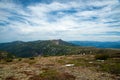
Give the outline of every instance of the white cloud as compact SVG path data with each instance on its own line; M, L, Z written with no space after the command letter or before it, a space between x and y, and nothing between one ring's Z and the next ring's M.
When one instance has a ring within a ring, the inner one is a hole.
M20 4L16 4L12 2L8 3L9 2L1 2L0 5L0 22L4 23L5 24L4 21L10 23L5 25L1 25L0 26L0 37L2 38L1 41L13 40L17 39L24 40L29 40L44 39L48 39L61 38L65 40L88 40L107 41L111 40L115 41L120 40L120 37L117 35L112 35L108 34L108 35L103 35L103 33L106 34L105 33L113 31L114 32L119 32L120 28L120 27L110 27L111 24L106 23L104 22L114 21L113 16L115 17L115 15L113 14L120 13L120 11L119 9L113 10L113 8L117 5L119 5L119 2L116 0L110 0L96 1L92 2L89 0L88 2L78 1L80 2L74 1L70 2L62 3L56 1L49 4L41 3L33 5L30 5L26 7L22 7L22 5ZM69 10L73 10L74 8L76 12L73 11L69 12ZM11 40L11 35L14 38L12 39ZM120 23L117 23L117 25L120 25ZM90 8L91 7L90 11L88 8ZM51 14L49 13L54 12ZM17 19L15 18L20 17ZM7 3L6 4L6 5L3 4ZM5 7L8 6L10 7ZM11 18L13 19L8 19Z

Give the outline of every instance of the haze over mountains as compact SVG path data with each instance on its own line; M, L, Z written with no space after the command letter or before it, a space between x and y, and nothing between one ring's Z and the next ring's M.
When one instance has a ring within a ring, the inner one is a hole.
M81 46L88 46L86 47L90 46L98 48L113 48L120 49L120 41L108 42L110 41L106 42L108 41L104 42L92 41L69 41L70 43Z

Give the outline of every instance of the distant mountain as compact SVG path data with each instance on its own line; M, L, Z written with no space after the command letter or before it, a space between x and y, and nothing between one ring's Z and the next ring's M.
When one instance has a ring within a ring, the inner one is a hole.
M90 46L98 48L113 48L120 49L120 41L112 42L104 42L90 41L69 41L69 43L70 43L81 46Z
M28 57L42 55L57 55L70 54L73 50L74 52L74 47L72 46L76 46L72 44L64 41L60 39L56 40L45 40L31 41L29 42L17 41L6 43L0 43L0 50L6 51L11 53L12 54L16 55L18 57Z
M100 49L93 47L85 47L77 46L75 45L74 41L69 43L60 39L57 40L43 40L33 41L25 42L21 41L17 41L6 43L0 43L0 49L1 51L5 51L17 57L27 57L42 56L47 56L62 55L78 54L85 54L100 53L116 53L120 52L120 50L104 49ZM78 45L77 42L76 44ZM73 44L71 43L74 43L74 44Z

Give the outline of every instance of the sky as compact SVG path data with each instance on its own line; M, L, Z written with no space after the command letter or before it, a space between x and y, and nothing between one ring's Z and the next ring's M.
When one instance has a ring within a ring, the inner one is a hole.
M5 42L7 42L19 40L25 41L42 40L61 39L68 41L74 41L72 40L81 41L120 41L120 0L0 0L0 43Z

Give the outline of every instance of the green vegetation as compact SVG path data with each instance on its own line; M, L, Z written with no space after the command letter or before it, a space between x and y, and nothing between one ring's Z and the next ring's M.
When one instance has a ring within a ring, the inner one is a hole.
M108 72L112 74L120 74L120 63L107 63L99 65L101 66L100 69L100 70Z
M42 73L38 74L32 75L32 71L31 74L32 76L28 79L31 80L75 80L75 76L72 75L68 73L62 72L57 71L59 70L47 69L49 67L54 67L55 64L61 65L67 67L69 66L65 66L71 64L73 65L69 67L73 67L75 68L80 67L91 68L98 71L103 71L107 72L111 74L118 75L120 75L120 50L116 49L117 50L111 49L100 49L88 47L85 47L75 46L66 42L60 40L56 41L52 40L47 40L49 41L44 41L26 42L16 42L10 43L0 44L0 48L1 50L5 50L5 51L1 51L0 52L0 59L1 63L8 64L10 63L7 62L13 62L11 64L16 63L16 60L21 61L20 63L22 63L22 62L31 66L41 67L44 66L38 63L37 62L36 56L40 56L38 55L44 56L44 57L40 59L43 59L43 62L49 62L43 65L48 67L43 69L42 68ZM51 60L49 56L54 56L54 58L52 58L56 60ZM16 59L14 60L15 57L12 55L16 55L17 56ZM50 61L54 61L54 65L53 63L49 63ZM60 59L56 59L55 55L56 56L60 57L58 58ZM22 59L22 57L27 57L27 60L26 58ZM13 77L9 77L5 79L8 79ZM46 60L44 59L45 57L46 59ZM5 52L6 51L8 51L8 52ZM14 54L9 54L12 53ZM65 56L62 56L63 55Z
M9 76L4 80L18 80L13 76Z
M19 41L8 43L1 43L0 46L0 50L3 50L8 52L11 53L17 57L23 57L21 58L28 57L35 57L39 55L44 56L56 56L67 55L71 55L75 54L73 55L82 54L94 54L98 53L102 54L115 53L119 53L120 51L120 50L104 49L99 49L91 47L84 47L76 46L70 43L60 40L48 40L44 41L39 41L25 42Z
M81 58L78 58L74 59L68 60L67 64L74 64L74 66L85 66L87 62L85 59Z
M22 58L18 58L18 61L22 61Z
M12 62L14 60L11 58L9 58L4 60L7 62Z
M36 61L29 61L28 63L31 65L36 63Z
M15 57L11 54L4 51L0 51L0 61L4 60L4 61L8 62L12 62L14 58Z
M112 53L116 53L120 52L120 50L106 49L99 49L91 47L86 47L76 46L70 43L60 40L48 40L44 41L40 41L26 42L19 41L8 43L1 43L0 46L0 50L3 50L11 53L17 57L35 57L39 55L44 56L54 56L58 55L56 56L66 55L70 55L75 54L73 55L82 54L95 54L97 53L102 54L107 53L105 54Z
M68 59L61 59L57 61L58 63L66 65L64 64L74 64L75 67L81 66L86 67L93 67L91 68L99 71L107 72L111 74L114 74L119 75L120 73L120 57L119 56L120 54L118 53L114 54L96 54L92 55L95 57L89 57L89 54L87 58L87 54L85 58L84 56L80 58L79 57L75 57Z
M84 74L88 74L89 77L90 74L90 79L91 79L91 73L94 80L95 80L100 77L101 77L101 80L104 78L106 78L106 80L109 80L108 77L113 78L116 80L119 80L120 78L118 77L120 74L120 60L119 53L115 53L117 54L107 54L110 57L108 58L103 60L103 58L101 59L96 59L96 57L98 54L76 55L58 56L43 57L39 57L23 58L19 58L15 59L11 62L11 60L8 60L8 62L2 61L4 62L0 64L5 64L0 67L3 72L4 70L7 75L1 74L5 76L4 78L2 77L1 79L9 80L10 79L20 79L20 77L16 75L14 76L6 72L14 72L14 74L18 74L22 76L24 75L29 80L74 80L79 78L79 74L83 75L86 79L86 76L84 76ZM95 76L94 78L94 74L99 75L97 78ZM78 80L82 80L85 78L81 78ZM106 54L102 54L102 56L105 56ZM20 68L20 72L15 72L17 71L19 71ZM25 77L21 78L24 80ZM15 69L17 70L14 71L14 68ZM101 75L104 75L104 77L102 76ZM8 64L9 66L8 67L7 67ZM9 67L9 71L8 70L8 68ZM22 61L20 60L22 59ZM9 63L10 61L11 63ZM4 68L5 66L6 68ZM18 62L19 61L21 62ZM96 74L97 73L99 74Z
M107 55L109 56L109 59L105 60L103 64L102 62L100 65L100 70L108 72L112 74L120 74L120 53L114 53L116 54L111 54Z
M61 72L51 69L47 69L45 70L41 73L39 75L35 75L29 78L31 79L28 80L75 80L75 76L72 75L68 73Z
M36 59L33 57L28 58L31 60L32 60Z
M109 54L96 54L95 57L96 60L106 60L111 57L110 56Z

